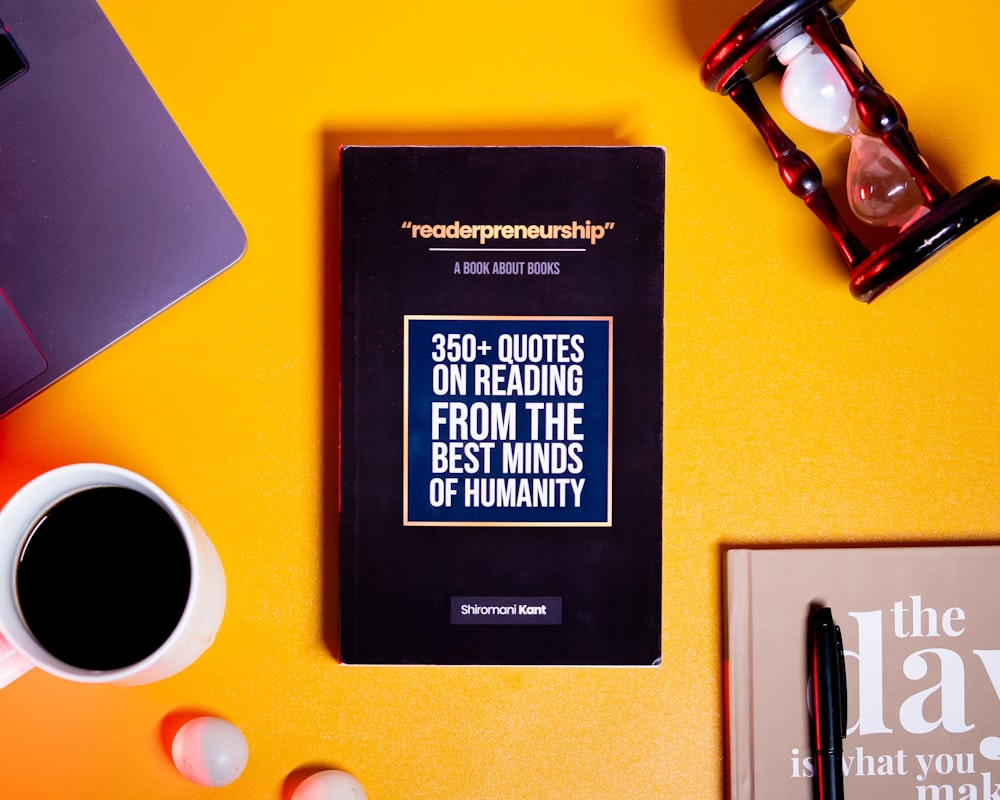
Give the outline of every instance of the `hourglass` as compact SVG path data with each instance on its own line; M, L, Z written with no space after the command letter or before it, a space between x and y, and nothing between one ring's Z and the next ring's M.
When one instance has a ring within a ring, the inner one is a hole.
M754 124L778 165L783 183L824 223L849 269L851 295L868 303L927 263L935 255L1000 210L1000 182L986 176L953 194L935 177L917 147L901 106L880 86L856 52L841 18L855 0L763 0L716 40L701 59L701 79L706 88L730 97ZM780 98L789 114L809 127L845 137L851 144L845 183L848 204L857 220L893 231L887 242L871 250L849 226L831 198L816 163L794 143L769 114L753 85L759 78L781 69Z

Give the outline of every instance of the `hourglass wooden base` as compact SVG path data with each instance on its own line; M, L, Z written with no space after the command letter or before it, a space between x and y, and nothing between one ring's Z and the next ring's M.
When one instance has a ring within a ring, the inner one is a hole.
M868 303L926 265L946 247L970 232L979 224L1000 210L1000 181L989 178L983 178L968 187L935 205L929 213L916 222L902 230L897 237L886 244L850 271L850 292L857 299Z
M717 39L701 59L701 79L706 88L730 97L753 122L777 164L782 181L826 226L849 269L851 295L868 303L925 265L935 255L1000 210L1000 182L986 176L953 196L929 169L908 128L906 116L899 104L883 89L868 70L849 58L843 47L854 49L841 17L855 0L763 0ZM915 222L903 227L896 237L872 252L846 223L823 184L821 172L813 160L797 146L768 113L754 87L755 81L780 68L774 50L792 37L805 32L829 60L845 84L864 130L877 138L898 158L922 194L926 213Z

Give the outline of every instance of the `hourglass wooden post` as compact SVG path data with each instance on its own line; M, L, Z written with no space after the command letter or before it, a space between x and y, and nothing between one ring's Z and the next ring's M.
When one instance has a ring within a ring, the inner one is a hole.
M953 195L933 173L917 147L902 108L875 79L855 51L841 17L855 0L763 0L716 40L701 59L701 79L706 88L730 97L754 124L777 164L782 181L825 225L849 269L850 291L858 300L869 302L907 277L948 246L1000 210L1000 182L986 176ZM833 204L816 163L796 145L768 113L754 87L755 81L777 70L782 72L781 101L792 116L815 129L848 137L852 143L846 185L852 216L867 224L898 229L890 240L871 252Z

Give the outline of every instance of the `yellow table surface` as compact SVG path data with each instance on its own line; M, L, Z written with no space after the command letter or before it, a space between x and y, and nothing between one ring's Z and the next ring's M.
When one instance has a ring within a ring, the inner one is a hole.
M304 770L328 765L353 772L374 800L542 798L719 798L723 787L720 549L733 544L986 539L1000 529L1000 274L996 262L1000 224L986 226L905 286L867 307L849 297L845 272L823 228L783 186L757 134L732 103L701 88L699 54L750 2L690 0L294 3L106 0L102 5L247 228L250 248L240 264L0 422L0 457L61 463L100 459L140 471L167 489L202 521L221 553L230 585L227 614L214 647L186 672L155 685L134 688L77 686L34 671L0 693L0 795L4 798L284 798ZM333 259L329 199L336 186L335 153L341 143L571 143L663 145L667 150L664 453L663 664L656 669L347 667L338 664L323 638L336 607L329 596L331 440L325 367L338 320L324 308L324 273ZM933 169L955 190L1000 168L1000 87L994 79L998 27L993 4L972 2L953 7L930 0L860 0L845 16L853 40L883 85L899 100ZM226 788L204 789L177 774L163 746L171 721L194 710L225 716L244 730L252 754L244 776ZM785 129L822 165L841 159L847 140L808 132L768 102Z

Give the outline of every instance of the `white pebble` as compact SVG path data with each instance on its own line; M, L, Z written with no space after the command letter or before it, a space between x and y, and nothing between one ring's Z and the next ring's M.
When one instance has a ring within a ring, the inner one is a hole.
M310 775L298 785L292 795L291 800L366 800L366 794L364 789L356 779L348 773L340 770L325 770Z
M172 742L172 757L175 765L183 776L200 785L212 787L224 786L234 781L245 769L248 759L248 747L245 737L237 727L225 720L214 717L198 717L187 722L179 729Z

